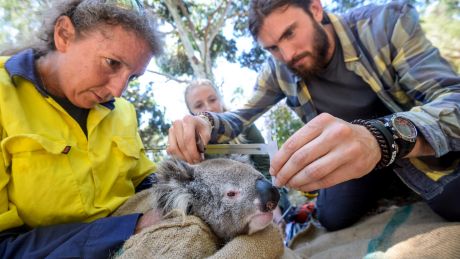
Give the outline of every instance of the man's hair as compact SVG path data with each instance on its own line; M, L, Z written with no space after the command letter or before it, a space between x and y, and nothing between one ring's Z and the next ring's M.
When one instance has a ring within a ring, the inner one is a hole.
M258 40L257 39L260 29L264 21L264 19L274 11L280 8L284 8L290 6L295 6L303 9L307 14L312 15L309 9L311 4L311 0L251 0L248 17L249 23L249 28L250 32L254 39Z
M54 27L59 17L64 16L68 16L72 22L76 30L77 36L81 36L82 32L88 32L99 28L103 25L115 26L119 25L126 29L135 33L142 38L148 43L153 55L157 55L161 53L162 47L162 38L158 30L154 15L143 8L139 1L80 0L67 0L63 1L53 1L57 4L49 9L44 15L45 21L39 36L41 42L32 46L42 55L55 50L54 33Z

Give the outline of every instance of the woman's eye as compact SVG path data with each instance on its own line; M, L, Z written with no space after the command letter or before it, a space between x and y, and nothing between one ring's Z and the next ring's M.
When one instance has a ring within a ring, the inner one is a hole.
M139 76L137 75L134 75L130 76L130 77L128 81L130 82L134 80L138 79Z
M110 58L105 58L105 60L107 64L110 68L114 70L118 68L119 67L121 63L120 62Z

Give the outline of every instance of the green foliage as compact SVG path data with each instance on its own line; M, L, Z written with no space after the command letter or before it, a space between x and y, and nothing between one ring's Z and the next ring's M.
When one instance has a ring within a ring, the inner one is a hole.
M451 63L456 71L460 73L460 1L452 0L444 0L433 4L425 12L422 22L422 26L426 33L427 37L431 40L433 44L439 48L443 57Z
M156 0L145 1L149 7L162 19L167 40L167 42L174 42L173 46L168 44L165 53L158 63L162 71L172 76L178 77L183 75L195 77L206 77L212 80L213 76L212 70L218 57L222 57L231 62L235 62L237 50L235 40L226 38L221 29L225 21L231 18L230 13L233 15L233 9L237 6L241 8L241 5L235 5L232 1L228 0L207 2L205 1L170 1ZM230 8L226 8L229 4ZM173 15L177 12L177 16Z
M304 125L302 121L284 104L278 104L275 108L270 110L269 115L269 121L267 126L270 130L271 135L275 138L279 147L281 147L284 142L299 129Z
M182 46L179 41L175 44L175 49L172 48L164 55L157 59L157 63L160 68L162 72L171 75L182 75L193 76L194 72L191 66L188 58L185 52L183 45Z
M264 62L267 58L269 54L257 44L254 44L253 48L249 51L243 51L239 57L238 56L238 60L243 67L247 67L255 71L259 71Z
M236 61L236 56L237 52L236 41L233 39L229 39L225 38L222 34L218 34L212 44L211 51L212 64L215 65L215 63L216 59L220 56L224 57L228 62L235 63Z
M48 1L28 0L0 0L0 24L2 25L2 29L0 33L0 46L2 50L17 48L19 43L24 43L29 42L32 37L39 27L41 22L39 11L49 5Z
M131 82L125 93L124 92L123 97L132 103L136 108L138 122L140 135L146 149L153 149L159 146L165 145L168 130L171 125L165 120L165 110L163 107L159 107L155 101L153 88L152 90L153 83L150 83L142 87L137 79Z

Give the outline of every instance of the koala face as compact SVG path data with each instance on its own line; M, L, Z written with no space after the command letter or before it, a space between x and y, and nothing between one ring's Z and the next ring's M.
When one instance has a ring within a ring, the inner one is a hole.
M206 222L220 239L227 241L240 234L251 234L264 228L271 223L273 216L272 212L276 207L279 200L279 193L261 174L248 164L225 158L209 159L197 165L191 165L178 160L169 159L161 162L157 173L158 183L154 185L152 190L155 207L162 209L164 214L174 210L180 210L187 214L198 216Z

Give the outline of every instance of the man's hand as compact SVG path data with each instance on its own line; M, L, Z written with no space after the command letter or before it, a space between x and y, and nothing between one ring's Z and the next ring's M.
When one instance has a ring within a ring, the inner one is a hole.
M281 186L286 185L292 188L304 191L311 191L329 187L346 181L352 179L359 178L369 173L374 168L381 158L381 152L377 141L371 133L363 126L351 124L325 113L316 117L289 138L274 157L271 163L270 173L276 177L276 185Z
M135 230L134 234L138 234L139 233L144 229L153 225L157 224L161 221L162 217L161 212L157 211L152 209L143 214L138 220Z
M205 145L209 142L211 134L210 124L198 116L186 115L183 119L174 121L173 124L169 130L168 139L168 144L167 153L170 155L193 164L198 163L203 160L202 153L199 152L197 145L197 141L201 139L202 144Z

